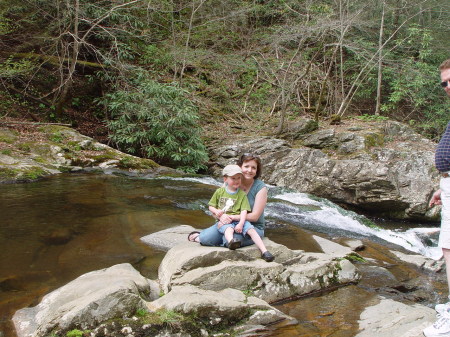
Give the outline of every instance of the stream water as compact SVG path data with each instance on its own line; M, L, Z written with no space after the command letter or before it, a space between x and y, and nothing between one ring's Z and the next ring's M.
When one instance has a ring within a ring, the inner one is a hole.
M112 175L84 174L63 174L33 183L8 185L0 185L1 200L0 205L0 244L2 251L0 258L0 337L14 336L10 319L17 309L36 305L42 296L84 273L125 262L132 263L145 277L157 279L157 269L165 253L147 246L139 240L142 236L177 225L190 225L196 228L205 228L211 225L211 217L206 214L208 200L219 183L211 178L156 179L134 178ZM270 192L266 215L268 222L266 234L273 240L294 249L302 249L306 251L321 251L310 238L311 234L318 233L332 237L351 237L370 242L374 250L381 250L387 246L404 249L430 257L439 255L435 248L438 230L435 226L374 221L343 209L326 200L272 186ZM352 324L357 318L344 316L335 323L336 315L331 321L326 311L322 316L327 328L321 326L320 320L313 324L309 316L319 317L316 312L304 309L318 306L319 298L312 297L303 301L301 306L296 302L280 305L280 309L304 322L295 328L279 328L277 334L285 336L353 336L356 330ZM360 291L353 286L340 289L325 300L342 306L342 298L347 298L349 291L356 295ZM372 296L362 292L352 305L357 306L363 296ZM319 333L326 330L327 334Z

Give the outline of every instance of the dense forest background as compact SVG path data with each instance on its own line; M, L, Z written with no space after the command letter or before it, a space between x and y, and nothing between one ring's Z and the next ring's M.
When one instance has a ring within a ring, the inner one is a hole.
M449 0L97 0L84 0L3 0L0 4L0 123L12 125L13 121L53 122L70 124L86 135L111 144L126 152L153 159L162 164L190 171L203 170L208 159L205 143L239 133L281 136L289 125L300 119L311 119L320 124L334 123L355 118L362 120L394 119L408 123L424 135L437 140L450 118L448 101L439 85L438 65L449 57L450 5Z

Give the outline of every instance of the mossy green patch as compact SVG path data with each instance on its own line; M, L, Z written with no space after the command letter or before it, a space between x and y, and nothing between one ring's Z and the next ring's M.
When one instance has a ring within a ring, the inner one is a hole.
M378 146L383 146L385 143L385 139L383 134L379 133L369 133L365 135L364 140L365 146L367 149Z
M148 169L153 168L159 166L155 162L149 159L144 159L135 157L127 156L120 159L118 166L123 169L136 169L140 170L143 169Z
M344 258L352 262L360 262L365 263L368 261L365 259L360 255L354 252L353 252L349 254Z
M48 175L46 171L40 167L36 167L32 167L20 168L5 168L7 167L0 168L0 180L6 181L10 180L23 181L35 180L43 177Z
M60 132L56 132L51 134L50 134L46 137L51 141L57 143L62 143L65 138L63 134Z
M32 145L29 143L20 143L16 145L17 148L22 151L25 152L29 153L31 150Z
M17 170L4 167L0 168L0 179L3 180L9 180L16 177L17 176L19 171Z
M35 180L43 177L47 175L48 175L47 172L40 167L29 167L22 170L21 171L19 176L21 180Z
M0 153L1 154L10 156L12 154L12 150L10 149L3 149L5 150L1 150Z
M0 142L9 143L7 144L12 144L16 141L17 137L17 132L6 129L0 129Z
M88 335L90 331L88 330L83 331L76 329L69 331L66 333L66 337L79 337L88 336Z

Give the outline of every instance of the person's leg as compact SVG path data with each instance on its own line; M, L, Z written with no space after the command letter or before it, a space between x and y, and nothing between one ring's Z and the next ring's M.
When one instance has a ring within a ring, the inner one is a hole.
M233 238L234 230L235 229L231 226L228 226L224 232L224 236L228 244L229 243L230 243Z
M441 225L438 246L442 248L444 259L446 266L446 272L448 285L450 290L450 271L449 273L450 265L450 178L441 178L440 182L442 206L441 213ZM450 304L448 301L444 304L439 304L435 306L436 311L440 314L437 321L432 325L424 329L423 333L426 337L435 336L450 336Z
M440 182L441 194L442 207L441 212L441 225L439 238L439 242L438 246L442 248L444 259L446 266L446 270L447 280L450 293L450 178L442 178Z
M240 247L241 247L241 241L235 238L234 238L233 234L235 233L235 226L236 226L238 222L232 222L231 224L227 224L220 227L219 231L224 234L222 238L223 242L222 241L222 246L227 247L231 250L234 250Z
M260 235L257 230L250 222L246 221L244 225L243 233L246 238L248 235L261 251L261 258L268 262L269 262L273 261L275 257L268 251Z
M241 240L241 247L247 246L255 244L255 243L250 236L246 235L245 236L241 233L235 233L234 236L236 238L240 240ZM260 238L263 238L264 236L264 230L262 230L256 227L253 227L258 234Z
M263 253L267 251L267 249L264 243L259 235L254 228L252 228L248 230L247 233L251 238L255 245L260 249L261 253Z
M445 261L446 269L447 280L450 290L450 249L446 248L442 248L444 260ZM450 299L450 296L449 297Z
M219 232L216 224L214 224L214 225L201 231L199 236L199 240L201 245L210 246L224 246L223 241L223 237L225 236Z

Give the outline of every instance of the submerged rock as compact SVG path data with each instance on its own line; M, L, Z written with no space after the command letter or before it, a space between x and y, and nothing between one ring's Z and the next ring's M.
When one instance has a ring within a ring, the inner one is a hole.
M379 296L378 303L366 308L360 317L359 326L361 332L356 335L356 337L371 337L375 336L380 337L423 337L422 331L436 320L436 313L433 309L420 305L408 305L388 299Z

